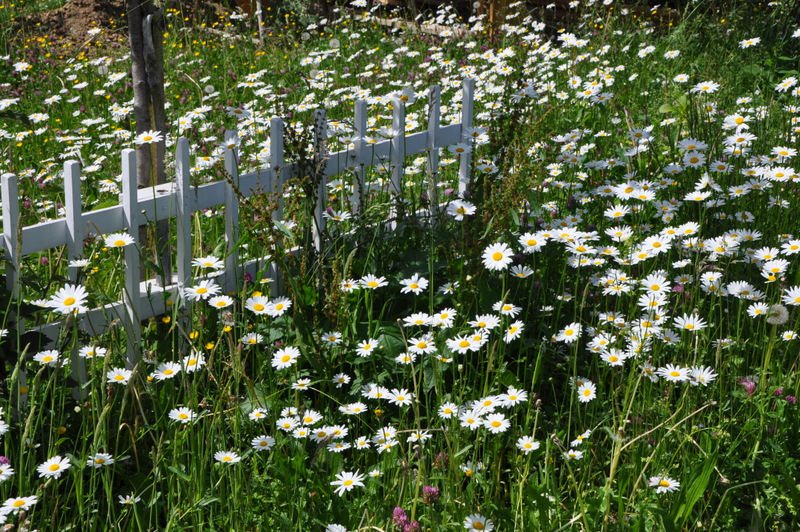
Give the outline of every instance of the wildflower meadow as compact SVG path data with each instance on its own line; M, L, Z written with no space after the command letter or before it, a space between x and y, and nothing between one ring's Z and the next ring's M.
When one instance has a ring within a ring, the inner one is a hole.
M63 42L19 20L72 2L0 1L0 172L3 176L4 279L0 300L0 523L12 530L292 530L300 531L797 530L800 525L800 373L800 173L800 28L796 1L684 1L672 10L605 0L515 4L492 19L475 5L462 12L447 4L416 14L376 2L266 2L259 19L234 8L188 14L190 2L162 2L167 131L136 129L125 14ZM192 260L177 289L154 298L152 317L116 319L109 308L130 298L130 261L142 265L142 287L153 287L170 272L152 251L156 223L142 214L138 226L111 231L89 223L82 241L27 254L22 227L39 225L56 234L75 200L88 215L125 204L126 148L165 148L168 183L183 171L194 190L217 181L235 202L197 210L169 224L172 264L179 264L185 236ZM244 190L234 176L263 171L278 176L291 164L294 171L257 190ZM359 163L330 176L331 153L351 153ZM457 141L439 146L433 132L460 126ZM79 196L69 178L70 160L80 163ZM413 134L432 132L425 147L412 150ZM106 316L102 330L87 326L89 314ZM188 145L189 169L179 154Z

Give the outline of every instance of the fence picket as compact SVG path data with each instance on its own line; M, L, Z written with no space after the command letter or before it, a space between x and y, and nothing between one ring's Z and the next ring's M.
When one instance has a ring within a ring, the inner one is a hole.
M123 322L128 336L126 344L126 351L127 364L130 370L137 364L140 355L139 350L141 331L139 323L140 315L140 260L139 251L136 245L129 245L124 248L125 270L125 290ZM134 232L139 226L139 197L137 185L135 150L126 148L122 153L122 202L124 223L129 232Z
M461 135L461 139L465 139L473 125L474 103L474 89L475 85L473 79L468 78L463 81L462 90L461 123L460 122ZM470 182L470 172L472 155L471 150L466 153L459 154L459 194L462 195L467 189Z
M365 196L365 166L370 166L365 164L365 153L368 148L365 139L367 135L367 102L363 100L356 100L354 108L354 125L355 147L353 151L354 159L352 162L356 170L352 173L352 189L350 198L352 215L356 216L361 213L363 205L363 200Z
M327 156L327 123L326 112L323 108L314 112L314 129L313 144L314 148L312 172L316 175L322 174L322 167ZM325 177L322 176L316 192L317 197L314 212L314 218L313 237L315 249L317 253L321 253L322 249L322 235L325 230L326 219L324 215L327 196L327 186Z
M68 238L66 247L68 259L76 259L83 256L83 241L86 236L86 227L83 221L81 198L80 163L73 161L65 161L63 174L65 198L65 209ZM79 385L73 389L73 396L77 399L84 399L86 395L83 385L86 381L86 372L84 359L78 355L78 345L74 344L71 350L70 357L72 369L72 375ZM68 277L71 282L77 283L80 268L68 267Z
M437 86L432 86L429 91L428 114L428 124L426 144L427 158L427 185L428 195L431 207L431 211L434 216L438 215L439 208L438 191L439 157L438 148L436 145L436 140L439 133L440 121L440 107L441 89Z
M226 271L223 290L227 293L234 291L239 277L238 272L239 268L238 251L236 245L239 240L239 217L238 198L233 187L239 190L238 155L238 149L232 146L235 142L238 146L238 133L234 130L229 130L224 133L226 146L224 156L224 166L232 182L225 187L225 234L227 242L225 263Z
M188 138L180 137L177 142L175 160L176 176L175 180L176 186L176 201L177 211L176 215L177 249L177 266L178 288L186 287L192 276L191 268L192 250L191 232L192 228L192 216L191 177L190 170L191 164Z

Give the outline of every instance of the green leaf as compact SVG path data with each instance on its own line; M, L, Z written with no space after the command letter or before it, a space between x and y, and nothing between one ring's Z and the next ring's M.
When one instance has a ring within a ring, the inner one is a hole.
M688 519L692 509L699 499L703 496L710 481L711 475L716 464L716 454L705 459L701 467L694 470L694 474L686 485L686 489L682 490L683 498L681 504L677 505L677 509L674 516L676 521L683 518L684 522Z
M658 108L658 113L662 114L673 113L677 113L678 109L672 105L668 104L663 104Z
M189 482L191 480L189 475L183 471L180 470L174 466L169 466L168 469L171 472L175 474L180 478L185 481Z

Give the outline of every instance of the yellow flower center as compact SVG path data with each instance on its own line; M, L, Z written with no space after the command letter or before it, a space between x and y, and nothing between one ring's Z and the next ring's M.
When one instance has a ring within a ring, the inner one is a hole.
M58 464L52 464L49 468L49 470L54 472L59 470L60 469L60 465Z
M502 260L503 256L503 254L499 252L495 252L492 256L492 258L494 261L498 261Z
M119 375L115 375L114 378L115 380L120 381L124 380L124 377L125 376L117 374Z
M492 427L497 428L501 426L501 422L497 421L493 421L492 423Z
M208 291L206 288L202 287L200 288L198 288L196 292L201 295L207 293Z
M284 363L288 362L291 358L289 355L285 355L281 358L281 362Z
M669 487L670 485L670 483L668 481L664 480L660 480L659 485L661 487Z
M66 298L63 303L65 307L66 306L70 306L75 304L76 303L76 299L72 297L68 297L70 298Z

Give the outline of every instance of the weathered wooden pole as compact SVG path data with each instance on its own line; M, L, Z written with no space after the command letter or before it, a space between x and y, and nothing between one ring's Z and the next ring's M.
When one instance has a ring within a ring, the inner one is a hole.
M130 45L132 60L132 77L134 92L134 112L137 134L146 131L159 131L165 140L167 132L165 107L163 45L164 21L163 11L151 0L127 0ZM157 142L142 144L136 147L136 166L138 189L166 183L165 160L166 142L162 140ZM157 223L155 239L155 261L163 271L161 282L164 287L171 283L171 268L169 238L169 225L167 220ZM139 243L143 251L148 248L147 227L140 227L139 232ZM130 232L135 232L136 228L129 228Z

